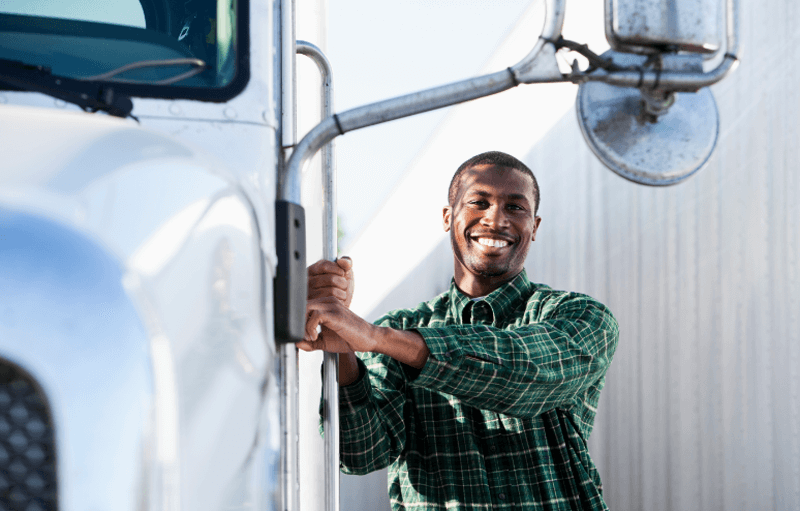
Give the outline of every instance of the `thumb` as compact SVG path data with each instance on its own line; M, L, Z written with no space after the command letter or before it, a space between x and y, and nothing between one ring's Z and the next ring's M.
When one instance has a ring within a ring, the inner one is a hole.
M337 259L336 262L340 268L342 268L345 272L349 271L352 267L353 263L350 257L346 256L344 256Z

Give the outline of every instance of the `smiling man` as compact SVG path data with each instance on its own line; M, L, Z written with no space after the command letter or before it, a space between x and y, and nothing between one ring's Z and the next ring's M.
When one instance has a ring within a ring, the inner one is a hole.
M605 509L600 478L587 449L599 397L618 339L617 321L605 306L583 294L554 290L545 285L530 283L523 265L542 218L538 217L539 189L533 173L519 160L498 151L475 156L460 166L452 180L443 217L444 231L449 232L454 256L454 277L449 291L415 308L392 311L372 325L348 310L354 286L351 260L321 261L309 268L309 295L306 340L297 346L307 351L320 349L340 353L340 402L341 466L344 473L363 474L389 466L389 493L393 509L525 509L548 510Z

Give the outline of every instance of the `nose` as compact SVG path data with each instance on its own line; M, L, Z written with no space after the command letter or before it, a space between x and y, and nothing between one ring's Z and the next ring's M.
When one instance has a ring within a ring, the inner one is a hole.
M488 227L498 228L502 228L510 224L505 209L498 205L493 205L486 209L482 218L482 224Z

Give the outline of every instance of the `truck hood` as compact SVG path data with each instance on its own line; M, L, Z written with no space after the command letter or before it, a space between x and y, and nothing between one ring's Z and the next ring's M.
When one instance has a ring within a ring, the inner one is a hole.
M1 106L0 111L0 146L2 150L0 173L0 203L17 210L35 213L65 224L99 241L123 261L127 261L137 248L167 220L188 209L200 215L208 202L215 196L236 187L231 173L216 159L171 137L143 128L135 121L102 115L31 107Z

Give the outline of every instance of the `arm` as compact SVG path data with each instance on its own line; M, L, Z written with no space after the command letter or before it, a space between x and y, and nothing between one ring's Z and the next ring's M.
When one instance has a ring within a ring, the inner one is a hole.
M340 456L342 471L348 474L363 475L389 466L401 453L405 447L406 435L405 423L406 383L402 370L397 362L387 357L373 356L366 355L365 361L358 359L358 364L362 372L359 379L351 385L340 387Z
M308 300L313 300L318 298L333 297L339 300L348 309L354 293L354 276L352 268L352 261L349 257L345 256L334 262L323 260L318 261L308 268ZM323 325L320 340L326 339L327 343L320 343L313 347L306 343L299 343L298 348L305 351L320 350L339 353L339 382L340 386L350 385L358 378L359 372L355 354L332 332Z
M298 343L298 347L306 351L321 350L340 353L339 357L341 461L343 472L353 474L365 474L388 466L402 451L405 444L404 408L405 404L405 381L403 372L398 363L389 358L373 359L370 363L370 377L366 376L367 368L356 356L353 348L325 323L317 322L322 327L318 336L315 326L308 326L307 342ZM362 330L362 336L371 337L385 330L365 322L348 311L353 289L352 262L344 257L335 263L320 260L309 268L309 314L322 304L352 322ZM413 339L424 346L421 336Z
M307 341L310 346L320 343L316 334L316 325L326 325L350 350L382 354L423 371L409 384L428 387L452 395L473 406L518 417L533 416L556 407L568 408L577 403L593 387L598 390L615 351L618 338L618 326L613 316L605 306L585 295L565 294L541 320L531 319L529 323L513 329L502 329L481 325L446 326L437 328L403 325L414 330L406 330L375 326L363 320L333 299L320 299L308 302L310 314L307 325ZM420 344L417 334L424 340Z
M615 319L605 306L583 295L570 294L540 320L512 329L501 329L480 325L449 326L441 328L418 328L432 354L418 377L411 384L432 388L455 396L473 406L519 417L534 416L556 407L568 408L580 401L592 387L599 389L616 347L618 336L618 327Z

